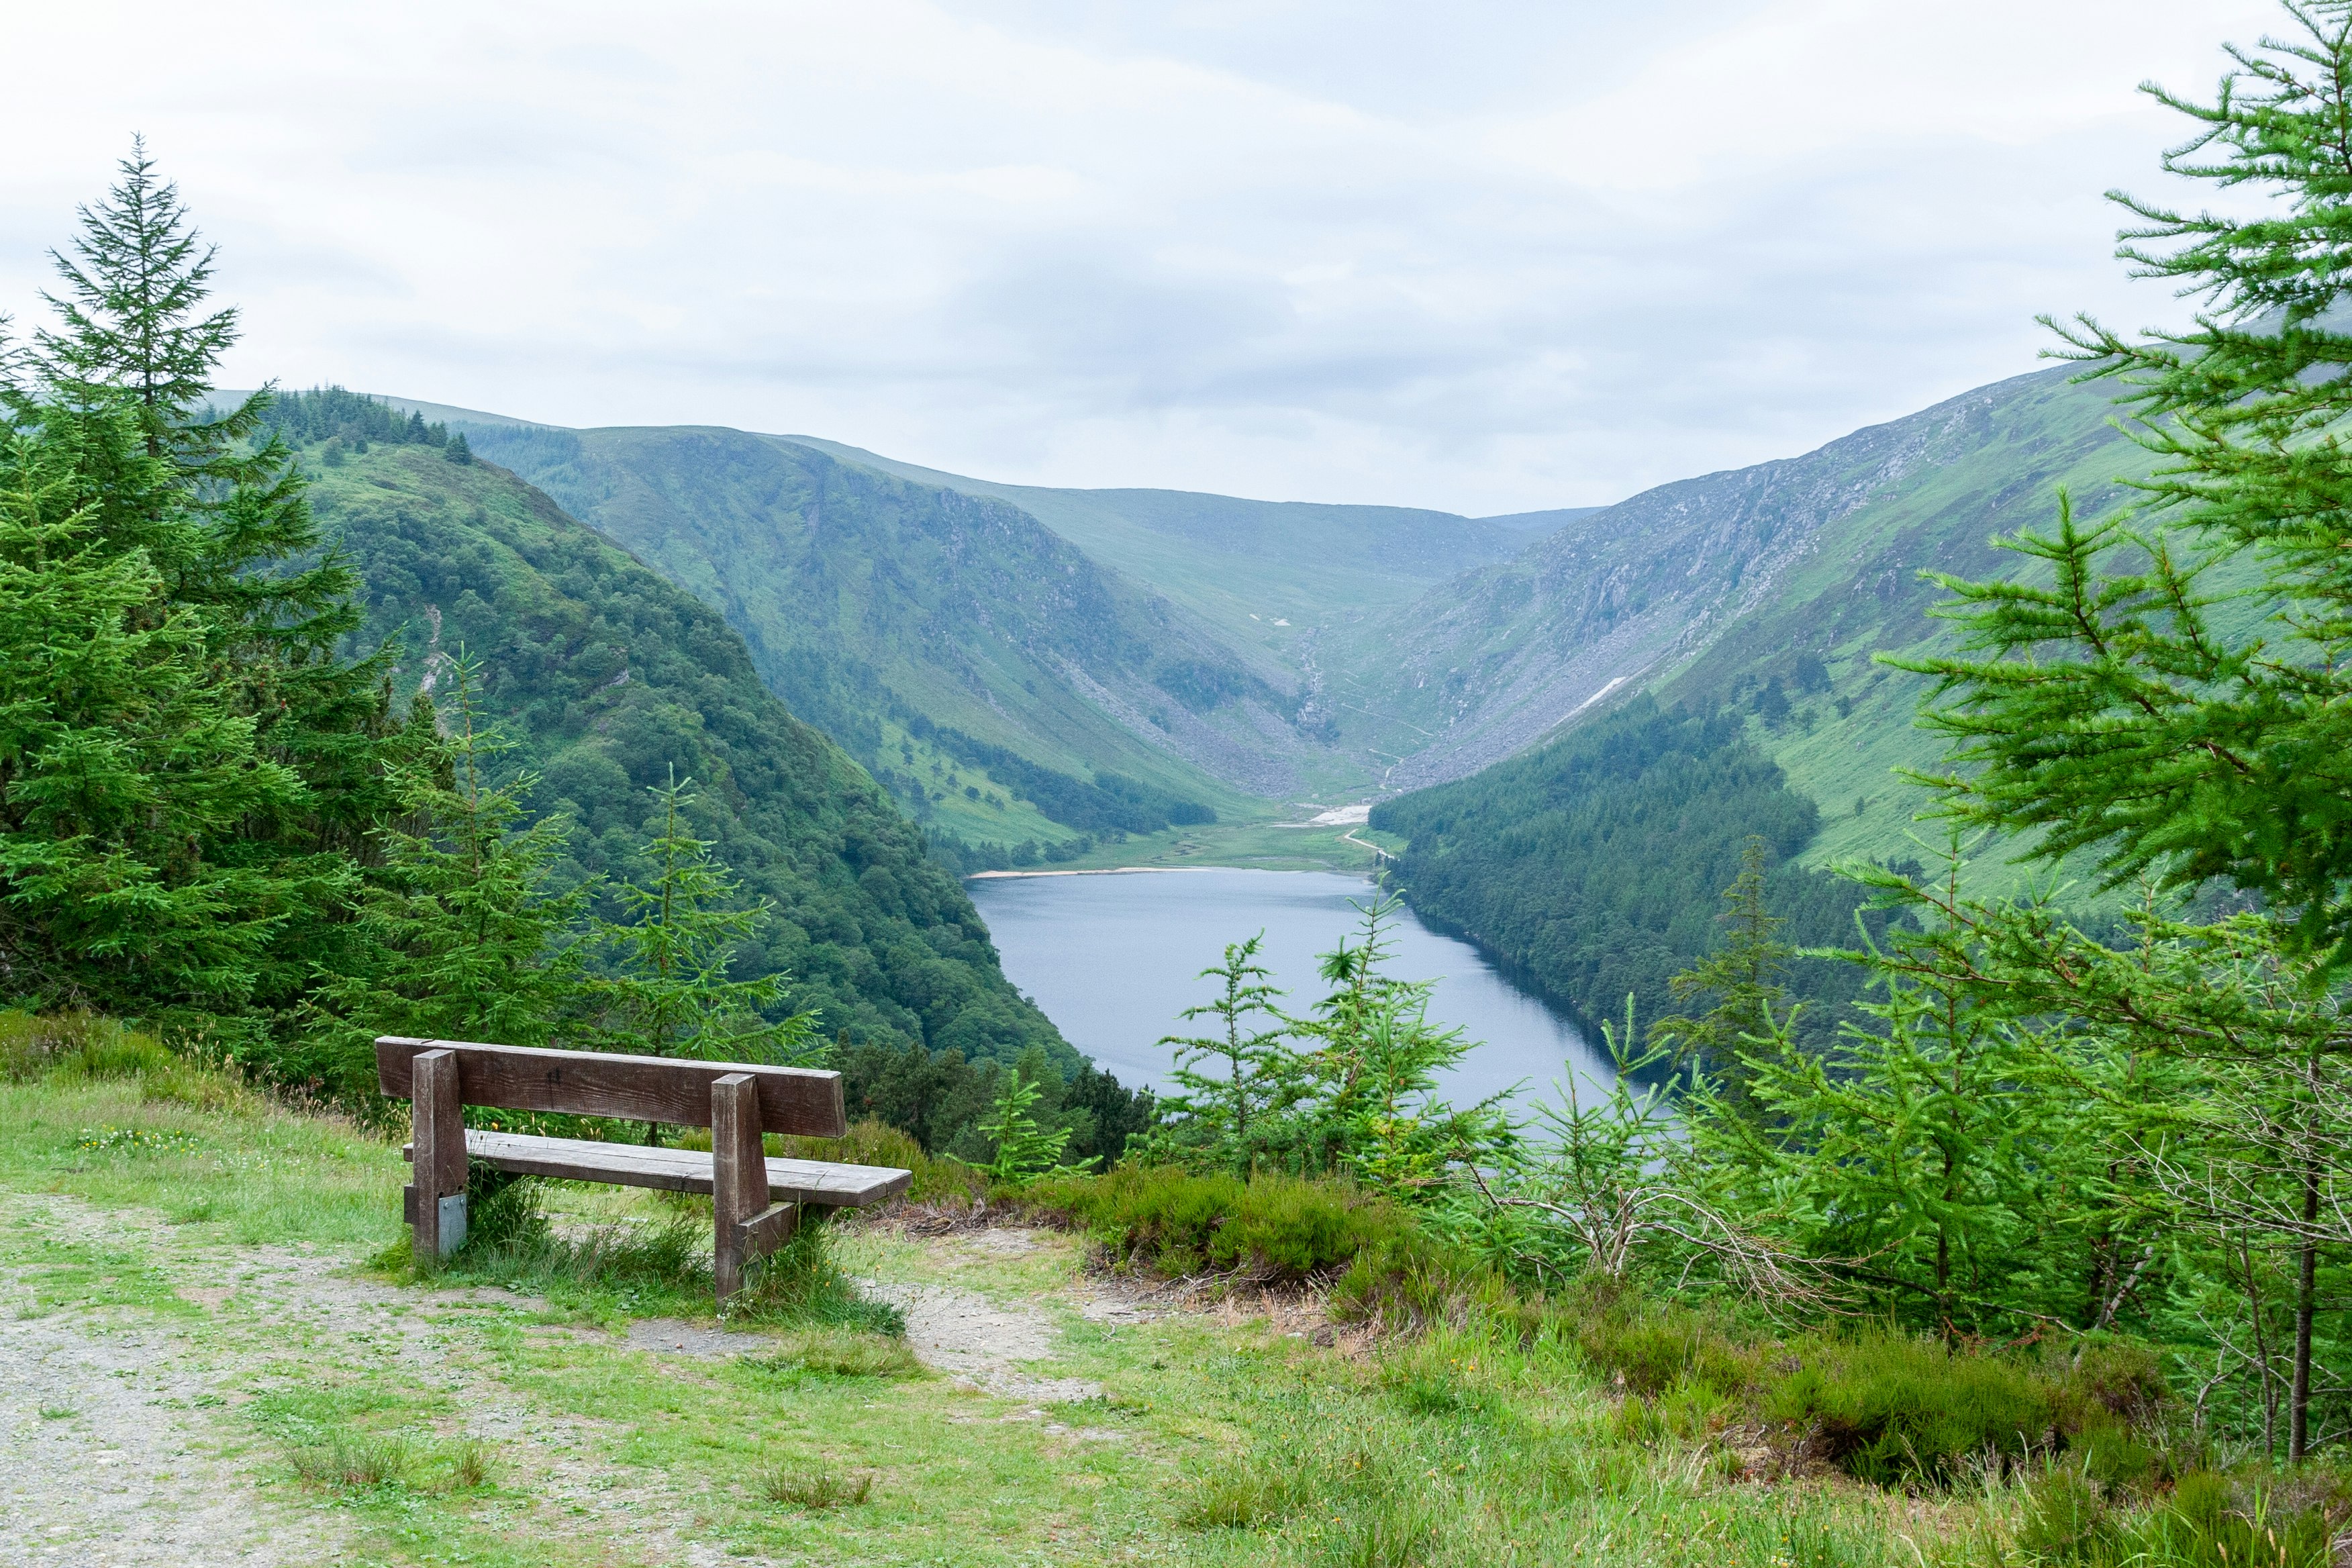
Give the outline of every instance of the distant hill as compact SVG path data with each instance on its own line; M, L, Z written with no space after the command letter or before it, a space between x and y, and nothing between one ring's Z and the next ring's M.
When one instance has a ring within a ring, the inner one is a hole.
M1475 566L1504 561L1527 543L1525 537L1495 522L1422 509L1257 500L1206 493L1148 489L1083 489L1004 484L926 468L830 441L797 436L780 437L912 480L1017 505L1093 557L1199 616L1240 643L1295 663L1301 639L1320 624L1375 606L1407 603L1420 591Z
M2013 561L1990 545L1992 534L2049 518L2063 483L2093 512L2119 497L2118 478L2142 471L2143 455L2109 425L2109 394L2053 369L1979 388L1905 418L1858 431L1804 456L1668 484L1573 520L1508 563L1462 574L1398 611L1365 621L1332 657L1335 676L1381 689L1396 716L1426 737L1390 774L1391 788L1462 777L1642 690L1673 700L1751 701L1776 678L1791 709L1759 731L1758 741L1825 810L1822 851L1893 847L1900 834L1856 834L1844 823L1857 796L1890 799L1887 768L1932 755L1910 727L1916 689L1870 659L1939 635L1927 613L1938 593L1917 577L1922 567L1990 574Z
M1419 510L1261 502L1185 492L1013 486L931 470L819 438L710 431L562 432L510 422L465 426L493 451L723 612L751 639L763 676L948 831L968 837L1016 828L1043 843L1080 830L1032 807L979 764L940 752L907 729L914 713L1083 784L1103 772L1220 812L1248 813L1282 799L1383 797L1475 773L1642 694L1747 711L1752 740L1822 812L1804 858L1910 853L1911 816L1889 770L1934 755L1911 721L1917 691L1870 657L1937 637L1921 567L1993 573L2011 563L1987 543L1992 533L2048 516L2059 484L2095 511L2143 459L2108 424L2107 393L2052 369L1982 387L1797 457L1664 485L1616 504L1473 519ZM869 529L884 497L906 516L992 502L988 548L953 562L918 546L925 527ZM803 501L822 491L843 498L823 574L809 574L799 543ZM1034 587L1056 572L1079 598L1045 603ZM906 780L942 768L955 779L919 795ZM573 439L589 460L575 472L552 455ZM1005 799L1004 814L961 795L972 785ZM855 586L815 605L814 581ZM981 556L1006 563L1004 581L979 573Z
M1276 659L1238 649L1162 597L1103 566L1019 507L844 461L807 446L714 427L583 429L467 426L478 451L511 468L720 612L745 638L768 685L871 766L925 820L966 841L1051 838L1212 819L1219 809L1296 788L1301 760L1324 749L1311 694Z
M369 616L362 644L397 634L404 649L395 681L411 691L441 656L462 647L487 666L486 705L522 745L513 761L542 774L532 804L575 818L571 873L625 873L656 784L675 765L702 789L696 828L775 914L740 963L793 973L796 1000L820 1007L825 1030L886 1045L911 1041L1007 1061L1034 1044L1067 1065L1077 1059L1050 1023L1004 981L984 927L952 875L926 856L920 835L859 766L761 685L748 647L717 614L498 466L451 463L434 447L313 433L298 447L320 521L360 570Z

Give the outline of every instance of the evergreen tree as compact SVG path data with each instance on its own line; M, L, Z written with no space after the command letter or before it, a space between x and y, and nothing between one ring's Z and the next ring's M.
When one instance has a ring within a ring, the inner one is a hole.
M407 729L407 752L394 770L403 812L379 830L383 863L360 899L352 961L346 970L320 974L321 991L344 1018L349 1047L362 1058L368 1042L380 1033L544 1047L579 1004L583 974L575 931L592 889L584 884L561 892L552 888L551 869L562 854L569 824L556 816L518 828L534 778L527 773L498 784L491 774L507 744L483 725L478 705L479 667L461 652L441 667L451 683L445 737L429 693L418 693Z
M473 460L469 444L462 431L449 436L444 447L444 460L461 466L470 464Z
M1956 817L2030 837L2031 853L2049 859L2088 851L2117 883L2148 871L2177 888L2221 879L2295 915L2300 939L2352 960L2352 458L2341 426L2352 407L2352 325L2341 309L2352 274L2352 6L2288 0L2294 37L2231 52L2234 67L2210 104L2148 89L2199 129L2163 158L2168 172L2273 199L2260 216L2181 211L2115 195L2134 218L2118 254L2205 304L2186 330L2127 337L2084 316L2060 330L2091 378L2117 380L2135 438L2159 460L2136 507L2090 523L2062 501L2055 531L2021 534L2008 545L2045 570L2013 581L1978 583L1947 577L1969 656L1906 663L1941 680L1927 722L1954 740L1953 771L1932 780Z
M322 550L301 477L265 422L267 392L218 416L205 401L219 357L236 340L236 312L206 308L215 255L139 143L106 202L82 209L80 236L55 258L61 280L57 326L38 331L14 383L0 389L15 423L89 424L79 441L87 462L113 450L105 427L127 417L138 435L108 472L91 471L91 549L142 555L163 582L163 601L187 613L221 674L231 711L252 721L257 756L291 773L302 787L272 793L200 845L206 858L260 879L325 888L352 858L367 856L373 826L394 806L383 755L394 731L383 654L353 664L336 650L360 623L352 576L333 550ZM311 973L348 935L345 900L316 896L291 901L249 989L250 1005L286 1015Z
M1213 1001L1184 1009L1181 1020L1216 1019L1216 1035L1165 1037L1160 1043L1171 1048L1175 1064L1172 1074L1182 1092L1161 1102L1172 1133L1179 1128L1185 1150L1244 1173L1271 1131L1266 1121L1286 1110L1284 1087L1296 1079L1284 1042L1287 1031L1275 1005L1284 993L1270 984L1271 972L1256 961L1265 938L1263 931L1242 943L1226 945L1223 963L1200 972L1199 978L1217 981L1222 990ZM1213 1060L1223 1066L1222 1075L1202 1073L1198 1066ZM1252 1026L1261 1017L1271 1026ZM1175 1156L1171 1147L1160 1157Z
M1792 1019L1783 982L1792 949L1778 938L1782 921L1769 913L1765 894L1769 847L1760 837L1750 837L1743 849L1739 875L1724 892L1726 940L1720 950L1672 977L1669 990L1677 1002L1710 996L1715 1005L1699 1016L1675 1015L1661 1018L1651 1026L1651 1042L1668 1050L1677 1065L1703 1067L1714 1072L1730 1103L1754 1110L1748 1084L1752 1074L1744 1058L1758 1042L1774 1037Z
M1045 1177L1081 1174L1098 1162L1093 1154L1073 1165L1062 1163L1073 1132L1067 1126L1047 1127L1036 1114L1045 1091L1038 1079L1046 1069L1041 1060L1022 1063L1003 1073L990 1115L977 1128L994 1151L984 1169L992 1181L1016 1186Z
M257 750L254 718L236 711L236 692L210 655L201 618L171 599L167 584L145 551L117 549L99 520L130 490L139 505L168 518L183 495L165 460L149 456L134 413L116 402L81 412L20 406L13 427L0 430L0 966L14 991L43 1005L88 1005L147 1016L184 1006L233 1011L281 986L278 937L309 905L339 903L351 879L341 860L257 866L219 850L250 817L290 810L304 794L299 779Z
M739 885L710 856L714 844L694 836L685 814L694 799L690 780L679 781L673 772L668 783L652 790L659 809L656 826L641 853L654 873L646 882L626 882L618 889L625 920L595 922L594 940L610 955L612 973L593 985L601 1011L597 1039L607 1047L658 1056L814 1066L826 1054L827 1045L814 1033L815 1016L804 1011L768 1017L785 1004L790 976L780 972L747 981L729 977L736 951L755 937L769 910L766 901L738 908Z

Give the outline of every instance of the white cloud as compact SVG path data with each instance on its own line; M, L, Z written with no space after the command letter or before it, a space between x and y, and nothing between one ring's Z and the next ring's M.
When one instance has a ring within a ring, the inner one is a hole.
M944 468L1047 483L1149 484L1497 511L1612 499L1659 480L1788 453L2034 363L2034 311L2091 306L2133 321L2168 309L2112 262L2108 185L2156 188L2155 154L2180 128L2133 90L2147 76L2202 90L2220 68L2219 43L2273 24L2268 0L1688 0L1664 25L1622 4L1469 0L1453 8L1361 1L842 0L836 4L163 6L86 3L12 16L12 56L59 67L19 73L0 118L16 156L0 200L0 303L25 316L76 202L97 195L132 130L143 131L223 249L222 280L249 328L229 378L327 381L576 424L693 421L819 433Z

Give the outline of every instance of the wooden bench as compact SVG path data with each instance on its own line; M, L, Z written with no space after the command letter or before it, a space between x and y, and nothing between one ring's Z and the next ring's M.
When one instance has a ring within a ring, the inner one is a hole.
M523 1173L711 1194L715 1210L714 1277L722 1302L742 1287L745 1268L793 1237L802 1205L856 1207L881 1203L906 1193L912 1176L904 1170L765 1157L763 1132L839 1138L847 1131L839 1074L829 1071L383 1036L375 1041L381 1092L412 1103L413 1142L404 1152L415 1169L403 1201L419 1265L429 1268L455 1251L465 1237L468 1162ZM463 1105L571 1113L711 1129L710 1152L475 1131L464 1127Z

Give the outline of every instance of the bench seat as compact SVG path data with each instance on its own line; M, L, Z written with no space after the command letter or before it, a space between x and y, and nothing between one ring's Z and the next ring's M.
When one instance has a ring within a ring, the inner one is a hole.
M467 1158L506 1172L708 1194L715 1193L714 1157L711 1152L469 1130L464 1133ZM912 1173L897 1169L771 1157L764 1159L769 1201L839 1207L862 1207L885 1203L908 1192ZM414 1161L413 1144L404 1147L404 1157Z

